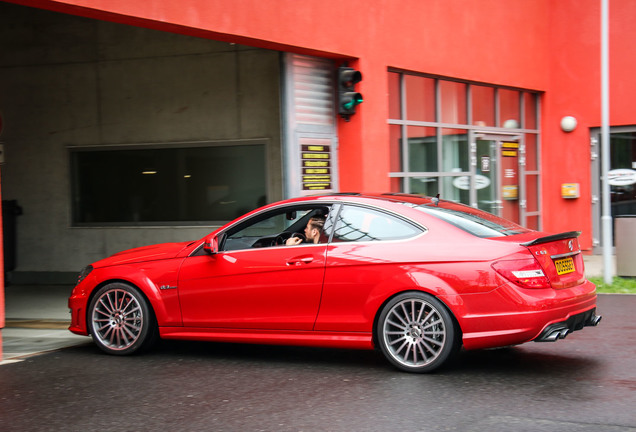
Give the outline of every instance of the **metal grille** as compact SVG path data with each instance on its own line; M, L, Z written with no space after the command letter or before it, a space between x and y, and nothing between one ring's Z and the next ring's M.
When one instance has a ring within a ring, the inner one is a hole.
M297 124L306 124L326 126L333 126L334 122L333 89L333 69L331 64L320 59L294 55L292 63L294 80L293 87L293 95L295 110L295 120Z

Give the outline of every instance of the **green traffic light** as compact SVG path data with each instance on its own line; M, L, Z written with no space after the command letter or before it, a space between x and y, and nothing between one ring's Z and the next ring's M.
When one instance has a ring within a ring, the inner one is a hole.
M362 95L358 92L355 96L351 97L352 98L348 101L342 104L342 105L346 110L350 110L354 108L356 106L362 103L363 101Z

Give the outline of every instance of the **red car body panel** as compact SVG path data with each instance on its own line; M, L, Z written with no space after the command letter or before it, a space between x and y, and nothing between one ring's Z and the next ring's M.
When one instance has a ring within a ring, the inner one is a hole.
M434 295L446 305L461 329L464 348L473 349L519 344L537 338L547 326L596 307L595 286L585 279L582 256L576 236L529 244L547 234L536 232L493 238L478 238L442 220L390 199L329 196L289 200L259 209L222 227L210 236L195 242L168 244L130 250L94 263L92 272L78 284L69 300L72 316L71 332L87 335L87 310L91 294L110 281L124 281L140 289L151 304L162 338L358 348L374 348L374 324L383 305L395 295L407 291L421 291ZM422 234L406 240L370 242L349 242L269 248L222 251L213 255L197 253L214 234L223 233L241 221L272 208L301 203L341 204L345 202L382 209L412 220L424 228ZM511 282L494 269L493 263L501 261L531 260L535 257L552 285L548 288L527 288ZM554 257L571 256L575 270L558 276L553 263ZM423 198L398 199L420 204Z
M325 244L290 247L283 246L272 248L265 255L261 249L234 251L211 256L198 256L187 258L182 265L179 277L179 293L183 315L183 324L187 327L199 327L245 329L312 330L318 313L325 267Z

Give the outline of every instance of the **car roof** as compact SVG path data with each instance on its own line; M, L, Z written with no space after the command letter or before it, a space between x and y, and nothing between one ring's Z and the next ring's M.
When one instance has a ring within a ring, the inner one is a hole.
M328 194L312 195L297 199L293 199L292 201L305 199L306 200L320 200L351 201L353 197L353 201L378 200L394 203L409 203L419 205L432 204L434 198L421 195L401 193L373 193L351 192L342 192L340 193L332 193Z

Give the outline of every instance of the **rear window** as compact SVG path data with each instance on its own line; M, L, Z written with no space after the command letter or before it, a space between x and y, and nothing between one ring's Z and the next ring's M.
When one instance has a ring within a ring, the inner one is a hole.
M510 221L478 209L460 204L448 202L440 202L440 206L436 206L429 204L414 206L418 210L435 217L478 237L486 238L508 236L530 232L530 230Z
M400 240L413 237L422 233L421 229L406 221L389 214L367 208L352 206L344 206L339 214L332 241L339 242L375 241L394 240Z

